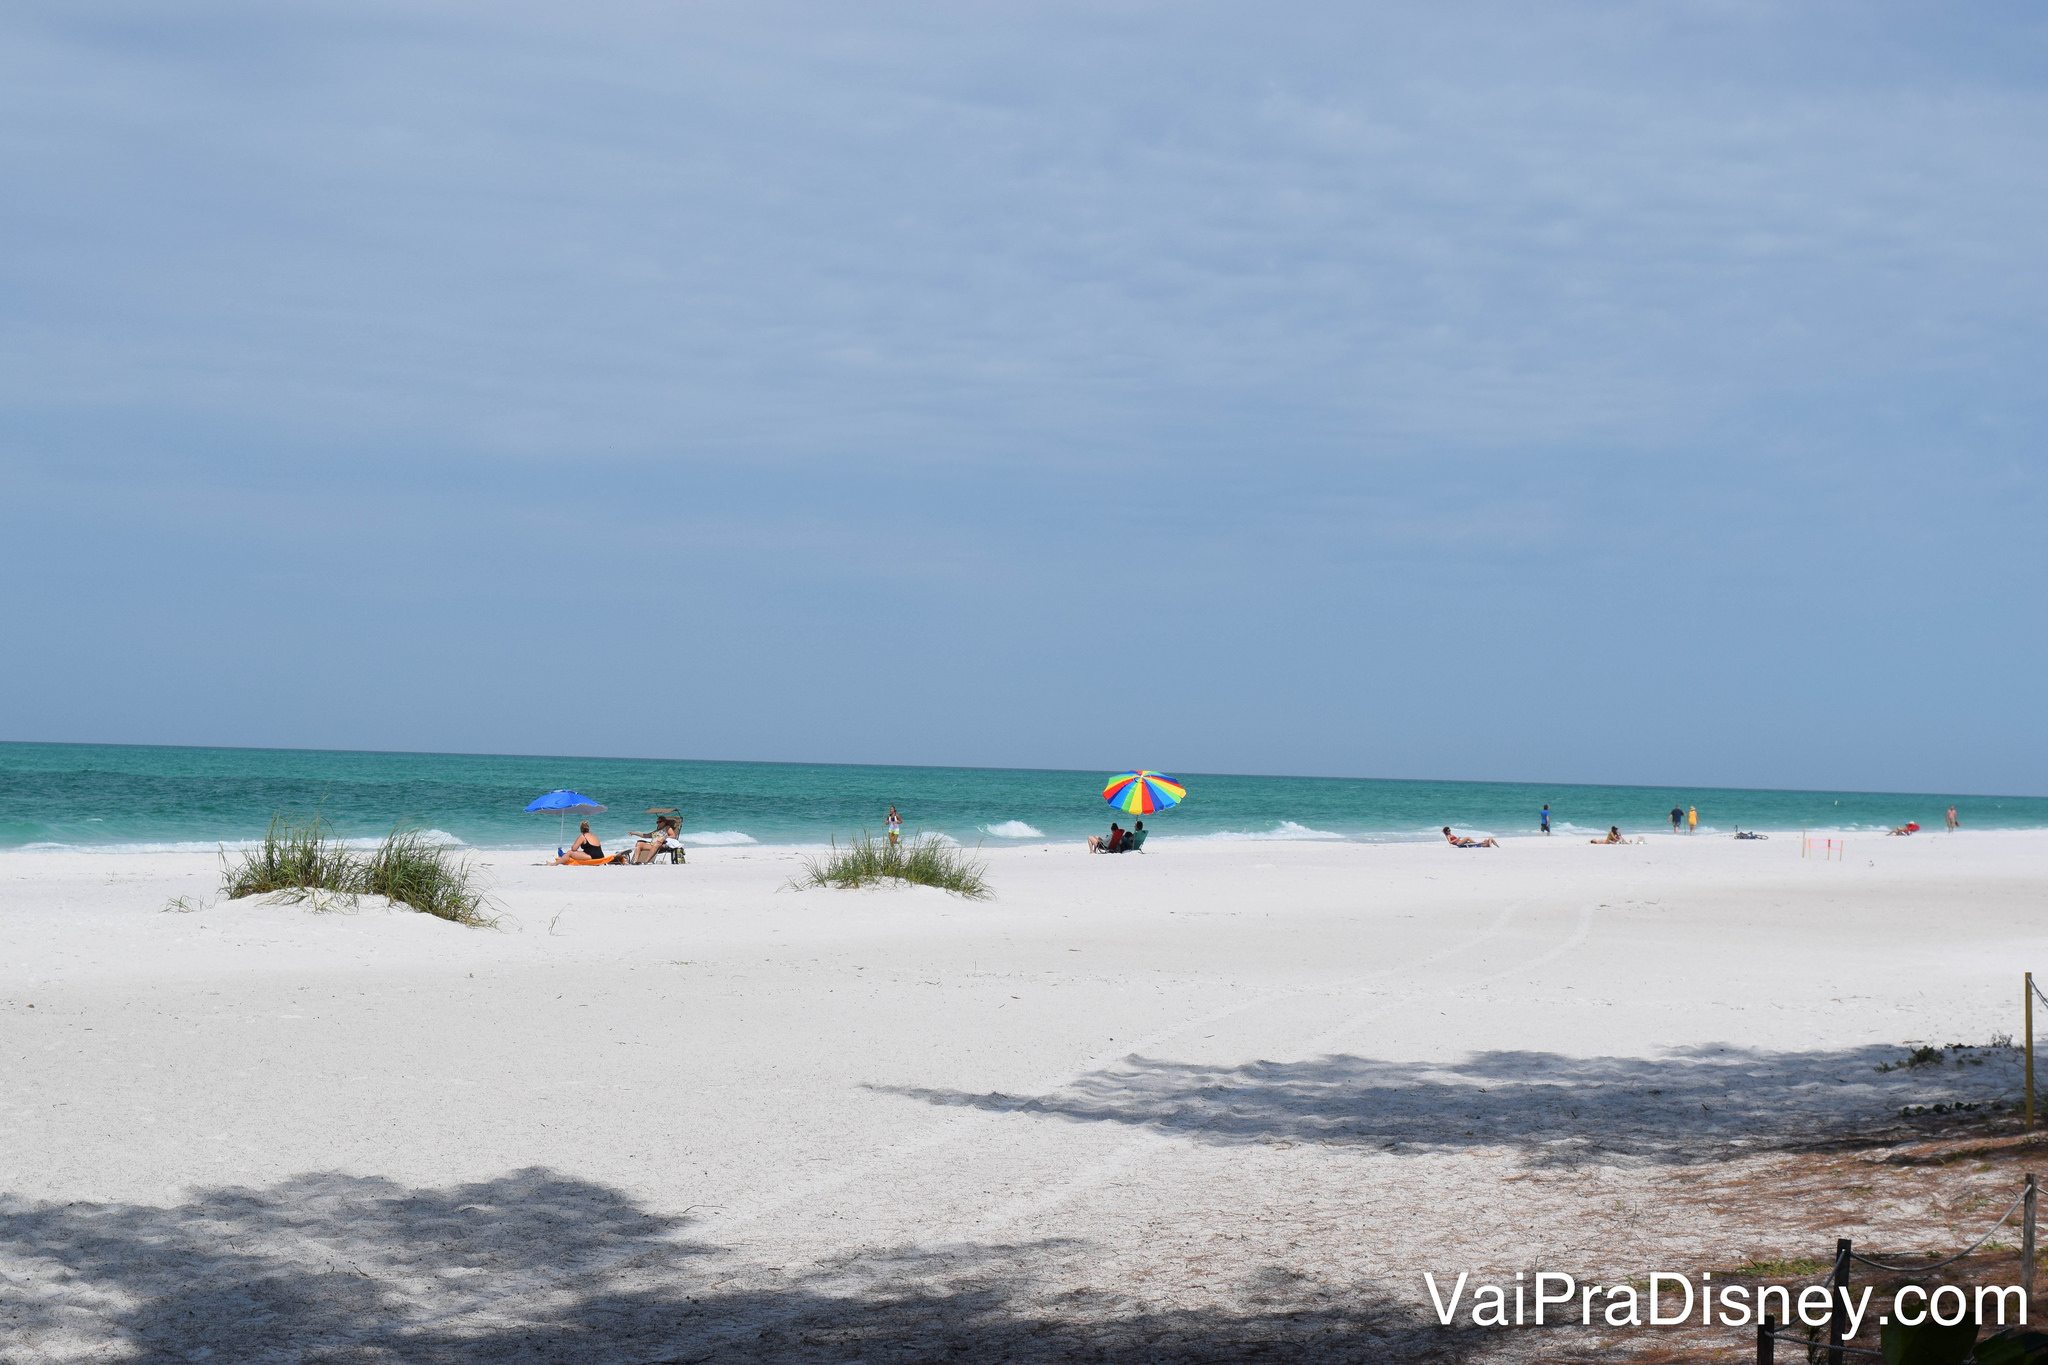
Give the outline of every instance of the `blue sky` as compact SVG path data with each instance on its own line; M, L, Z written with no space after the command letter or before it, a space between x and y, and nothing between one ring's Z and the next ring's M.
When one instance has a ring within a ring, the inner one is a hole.
M0 655L0 738L1980 791L2047 793L2043 364L2048 350L2048 17L2023 5L1153 5L151 4L11 5L0 20L0 523L15 573L17 644Z

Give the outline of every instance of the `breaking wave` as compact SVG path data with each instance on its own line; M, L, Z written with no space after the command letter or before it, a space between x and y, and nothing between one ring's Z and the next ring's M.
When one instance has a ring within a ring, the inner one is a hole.
M1314 829L1289 820L1282 820L1270 831L1227 831L1191 836L1194 840L1213 841L1341 841L1346 837L1338 833Z
M984 832L992 837L1014 839L1041 839L1045 837L1043 832L1020 820L1014 819L982 827Z

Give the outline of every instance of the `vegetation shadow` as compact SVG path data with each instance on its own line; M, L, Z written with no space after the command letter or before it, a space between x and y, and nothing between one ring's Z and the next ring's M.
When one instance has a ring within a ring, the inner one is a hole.
M1896 1119L1905 1106L1996 1104L2019 1084L2019 1056L2010 1046L1951 1047L1933 1064L1904 1067L1899 1046L1785 1053L1711 1044L1650 1058L1576 1057L1536 1051L1487 1051L1453 1063L1397 1063L1350 1055L1218 1067L1133 1056L1044 1095L977 1094L929 1088L876 1087L934 1104L1144 1127L1209 1143L1321 1142L1413 1151L1508 1144L1536 1162L1625 1161L1688 1164L1827 1139Z
M649 1214L617 1190L539 1169L442 1190L409 1190L386 1180L331 1174L302 1176L266 1189L213 1189L177 1206L0 1202L0 1357L13 1361L84 1358L205 1360L210 1365L280 1362L595 1362L772 1361L779 1362L1074 1361L1121 1362L1468 1360L1489 1354L1502 1337L1437 1328L1411 1300L1374 1286L1335 1285L1275 1266L1236 1289L1227 1306L1194 1310L1149 1308L1106 1274L1100 1290L1038 1288L1044 1267L1096 1254L1086 1245L1062 1242L868 1252L791 1268L753 1264L689 1235L685 1219Z

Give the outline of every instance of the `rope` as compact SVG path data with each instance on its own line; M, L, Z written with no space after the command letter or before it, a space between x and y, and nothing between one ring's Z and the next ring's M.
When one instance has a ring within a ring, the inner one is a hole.
M2048 993L2044 993L2040 985L2030 978L2027 984L2034 994L2041 999L2044 1004L2048 1004Z
M1854 1259L1874 1268L1903 1273L1920 1273L1937 1269L1963 1259L1979 1248L1997 1232L2020 1206L2026 1196L2024 1188L2004 1213L1978 1241L1959 1253L1928 1265L1911 1267L1887 1264L1852 1252Z
M1787 1339L1807 1348L1810 1352L1838 1350L1868 1356L1883 1357L1883 1350L1850 1345L1846 1343L1830 1344L1806 1336L1803 1332L1793 1335L1795 1328L1790 1324L1770 1330L1769 1335L1774 1339Z

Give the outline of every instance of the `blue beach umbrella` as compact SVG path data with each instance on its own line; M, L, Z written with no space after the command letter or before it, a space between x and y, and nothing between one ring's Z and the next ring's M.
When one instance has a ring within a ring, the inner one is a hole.
M527 806L525 811L543 813L551 811L558 813L558 840L563 837L567 815L573 813L580 816L605 812L607 807L571 790L559 789L541 796Z

